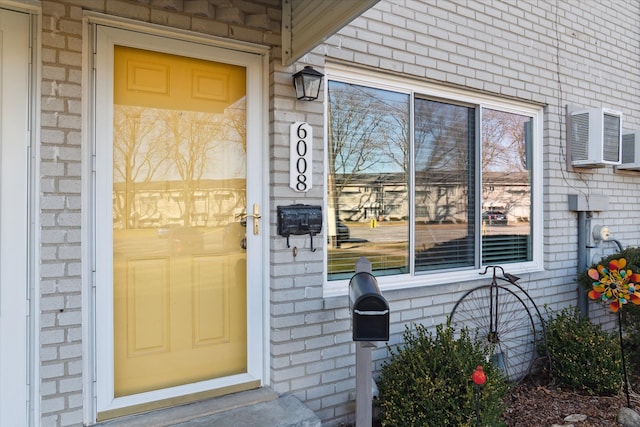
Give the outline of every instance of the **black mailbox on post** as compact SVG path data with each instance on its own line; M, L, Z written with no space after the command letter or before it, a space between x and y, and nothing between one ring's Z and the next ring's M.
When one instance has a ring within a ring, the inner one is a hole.
M382 296L378 286L376 278L371 274L367 272L358 272L351 279L349 285L349 305L352 316L352 332L354 341L389 341L389 307L386 299Z

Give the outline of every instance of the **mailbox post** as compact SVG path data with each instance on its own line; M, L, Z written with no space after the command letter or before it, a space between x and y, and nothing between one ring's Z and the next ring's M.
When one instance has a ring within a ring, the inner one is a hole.
M352 317L352 327L353 339L356 343L356 427L372 427L372 384L371 349L376 346L371 341L389 341L389 308L387 302L380 292L375 278L371 273L371 263L363 256L356 262L356 273L351 279L349 285L349 306Z

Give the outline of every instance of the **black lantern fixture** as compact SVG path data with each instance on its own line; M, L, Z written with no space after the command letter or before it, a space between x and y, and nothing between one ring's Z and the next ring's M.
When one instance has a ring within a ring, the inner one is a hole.
M317 71L310 66L305 66L304 69L298 72L293 75L293 81L297 99L299 100L312 101L318 99L321 84L324 74Z

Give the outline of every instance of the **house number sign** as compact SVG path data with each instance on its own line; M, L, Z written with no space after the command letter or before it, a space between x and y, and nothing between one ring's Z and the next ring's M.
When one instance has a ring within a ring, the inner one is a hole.
M297 192L308 192L312 187L312 128L307 122L295 122L290 127L290 187Z

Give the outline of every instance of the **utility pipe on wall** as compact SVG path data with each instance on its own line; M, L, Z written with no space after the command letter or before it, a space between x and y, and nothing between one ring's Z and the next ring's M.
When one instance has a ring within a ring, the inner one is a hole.
M568 197L568 204L569 210L577 213L578 225L577 223L578 231L577 275L583 272L589 267L588 250L588 234L591 229L591 218L593 212L607 211L608 203L608 197L597 195L570 195ZM588 300L586 291L577 283L578 301L578 308L581 317L588 318Z
M587 269L587 258L588 254L587 249L587 234L591 228L590 211L588 216L586 211L578 211L578 234L577 238L578 250L578 261L577 270L579 274ZM586 291L582 289L581 285L578 283L577 289L578 295L578 307L581 318L588 318L588 310L589 306Z

